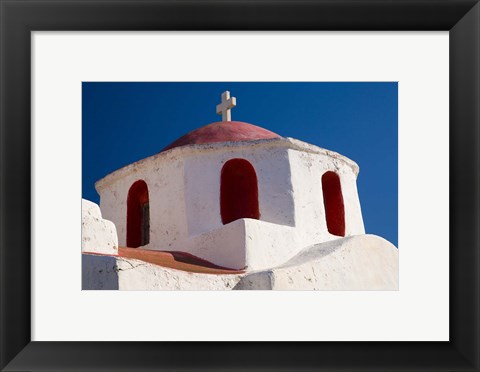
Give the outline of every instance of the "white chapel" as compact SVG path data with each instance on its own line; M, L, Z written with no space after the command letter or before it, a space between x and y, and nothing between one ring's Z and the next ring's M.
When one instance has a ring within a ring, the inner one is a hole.
M398 286L398 249L381 237L365 234L356 181L359 169L356 163L342 155L298 140L281 136L259 126L232 120L232 111L237 100L226 91L217 109L223 120L192 130L156 154L110 173L94 185L100 196L100 206L84 200L82 217L83 289L340 289L344 290L363 289L397 290Z

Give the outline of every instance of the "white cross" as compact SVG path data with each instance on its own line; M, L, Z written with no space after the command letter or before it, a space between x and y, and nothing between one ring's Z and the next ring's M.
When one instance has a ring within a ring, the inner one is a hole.
M230 97L230 93L228 90L221 94L222 102L216 106L216 113L222 115L222 121L231 121L231 109L236 106L236 98L234 97Z

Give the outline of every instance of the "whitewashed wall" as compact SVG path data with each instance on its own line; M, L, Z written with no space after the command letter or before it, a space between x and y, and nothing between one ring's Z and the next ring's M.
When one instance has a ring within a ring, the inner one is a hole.
M365 234L356 185L358 166L350 160L338 154L289 138L235 143L222 143L203 145L191 145L172 149L127 166L107 176L95 184L101 198L101 208L104 216L115 223L119 236L119 246L126 245L126 233L127 195L132 184L138 180L144 180L148 186L150 205L150 243L143 248L159 250L176 250L191 253L219 265L236 269L260 270L281 264L307 246L339 238L327 232L321 184L321 176L327 171L335 171L340 177L346 216L346 236ZM234 158L244 158L254 166L258 181L260 220L244 219L224 226L221 221L220 210L220 173L225 162Z
M301 231L302 239L300 243L304 246L340 238L329 233L327 226L323 196L322 183L322 175L329 171L333 171L339 176L344 204L345 214L345 236L358 235L365 233L356 183L358 168L353 167L335 153L317 153L295 150L289 150L289 156L295 204L295 217L299 231Z
M85 199L82 199L82 252L98 253L105 254L110 254L114 255L118 253L118 239L115 225L110 221L102 218L102 214L98 205Z
M164 267L129 258L82 254L82 289L87 290L117 290L244 290L250 289L257 290L378 290L387 291L398 290L398 251L392 244L377 236L371 235L362 235L321 243L307 248L287 262L272 269L230 275L193 273ZM368 266L368 273L364 270Z
M295 226L294 205L287 149L262 145L258 146L228 147L214 149L207 151L200 151L185 159L185 203L188 207L187 220L190 237L222 227L220 208L220 181L222 168L227 161L236 158L245 159L253 165L257 176L260 220L288 226Z
M118 174L113 173L111 178L103 179L108 182L97 183L96 187L100 195L100 207L105 217L116 224L119 237L119 246L126 246L127 200L129 188L137 181L141 180L145 181L148 188L150 207L150 242L145 248L165 250L172 250L176 243L187 235L187 229L184 196L184 189L183 160L175 157L171 153L164 156L154 156L120 169Z

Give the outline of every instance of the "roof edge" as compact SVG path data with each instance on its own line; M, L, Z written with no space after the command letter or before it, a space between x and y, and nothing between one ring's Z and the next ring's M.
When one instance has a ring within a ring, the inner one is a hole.
M289 137L282 137L278 138L242 141L222 142L209 143L201 144L193 144L176 147L163 151L125 166L116 170L95 182L95 190L100 193L103 189L120 178L125 176L132 172L134 168L142 165L147 162L161 158L169 159L176 158L181 155L187 155L200 150L210 149L215 151L225 147L233 148L247 145L257 147L264 146L279 147L284 146L290 149L309 153L325 155L341 161L351 168L356 177L359 172L359 167L357 163L345 156L333 151L329 150Z

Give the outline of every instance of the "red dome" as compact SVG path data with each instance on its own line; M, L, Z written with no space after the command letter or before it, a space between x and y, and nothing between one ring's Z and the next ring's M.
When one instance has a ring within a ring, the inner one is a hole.
M163 149L162 152L177 147L193 144L201 144L223 142L234 142L267 139L282 138L279 135L263 128L243 122L233 121L222 121L213 123L194 130L181 137Z

